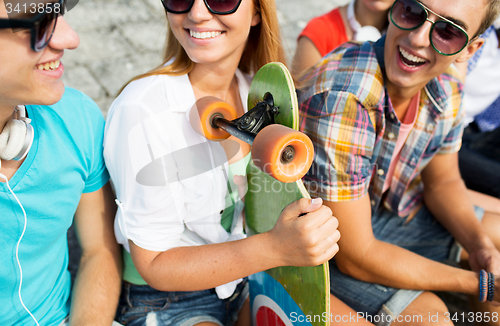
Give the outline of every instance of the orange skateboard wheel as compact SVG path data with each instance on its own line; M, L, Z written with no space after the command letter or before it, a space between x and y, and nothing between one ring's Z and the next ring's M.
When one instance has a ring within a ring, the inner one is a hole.
M229 104L215 97L207 96L196 101L190 111L190 123L194 130L205 137L210 140L223 140L228 138L230 134L213 124L214 117L219 116L224 118L227 120L233 120L237 118L236 110Z
M312 142L307 135L282 125L276 124L272 124L261 130L256 136L252 146L252 159L255 165L264 172L282 182L289 183L297 181L305 175L309 169L312 163L314 154L314 148Z

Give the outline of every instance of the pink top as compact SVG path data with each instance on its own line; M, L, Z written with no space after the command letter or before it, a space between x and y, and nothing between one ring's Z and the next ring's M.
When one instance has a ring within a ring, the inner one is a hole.
M390 187L391 182L394 174L395 167L399 159L401 150L406 141L407 138L415 123L418 111L419 104L420 92L414 96L411 101L403 122L401 124L398 137L392 157L391 161L384 184L383 190L384 194Z

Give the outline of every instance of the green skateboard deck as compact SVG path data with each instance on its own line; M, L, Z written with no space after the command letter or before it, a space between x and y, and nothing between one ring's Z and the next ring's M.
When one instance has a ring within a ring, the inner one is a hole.
M253 325L259 326L284 325L309 325L322 326L328 323L323 316L329 316L329 274L328 263L314 267L285 267L275 268L249 277L250 283L250 296ZM245 217L248 235L265 232L273 228L282 210L289 204L301 198L310 198L301 180L291 183L282 183L262 171L251 162L247 168L248 188L245 198ZM279 109L279 113L275 118L276 123L298 130L299 120L298 103L292 78L285 66L280 63L270 63L261 68L257 73L251 83L248 100L248 107L252 108L263 99L265 93L269 92L273 95L274 103Z

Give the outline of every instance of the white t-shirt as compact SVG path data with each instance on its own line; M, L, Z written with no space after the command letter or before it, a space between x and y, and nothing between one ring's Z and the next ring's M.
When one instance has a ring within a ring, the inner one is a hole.
M485 40L484 48L474 69L467 75L464 90L464 104L466 115L466 123L472 122L475 116L481 113L493 103L500 95L500 50L498 47L499 42L496 33L492 32Z
M134 81L128 85L111 106L107 118L104 142L104 157L114 185L119 207L115 220L115 234L118 242L130 252L128 240L132 240L139 247L153 251L165 251L172 248L225 242L244 238L242 215L243 204L240 200L235 207L233 222L230 234L223 228L220 222L222 212L226 206L228 158L219 143L210 141L193 130L189 122L189 112L196 100L188 75L178 76L157 75ZM244 75L238 70L236 74L241 100L246 113L250 77ZM216 288L220 298L231 296L238 281Z

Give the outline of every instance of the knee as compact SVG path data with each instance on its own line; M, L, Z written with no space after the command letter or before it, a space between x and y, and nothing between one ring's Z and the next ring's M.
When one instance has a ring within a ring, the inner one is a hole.
M481 222L482 225L484 229L488 235L493 241L498 250L500 247L500 214L493 213L489 212L485 212L485 213Z
M441 299L431 292L424 292L407 307L401 314L395 322L390 325L396 326L453 326L447 307Z

